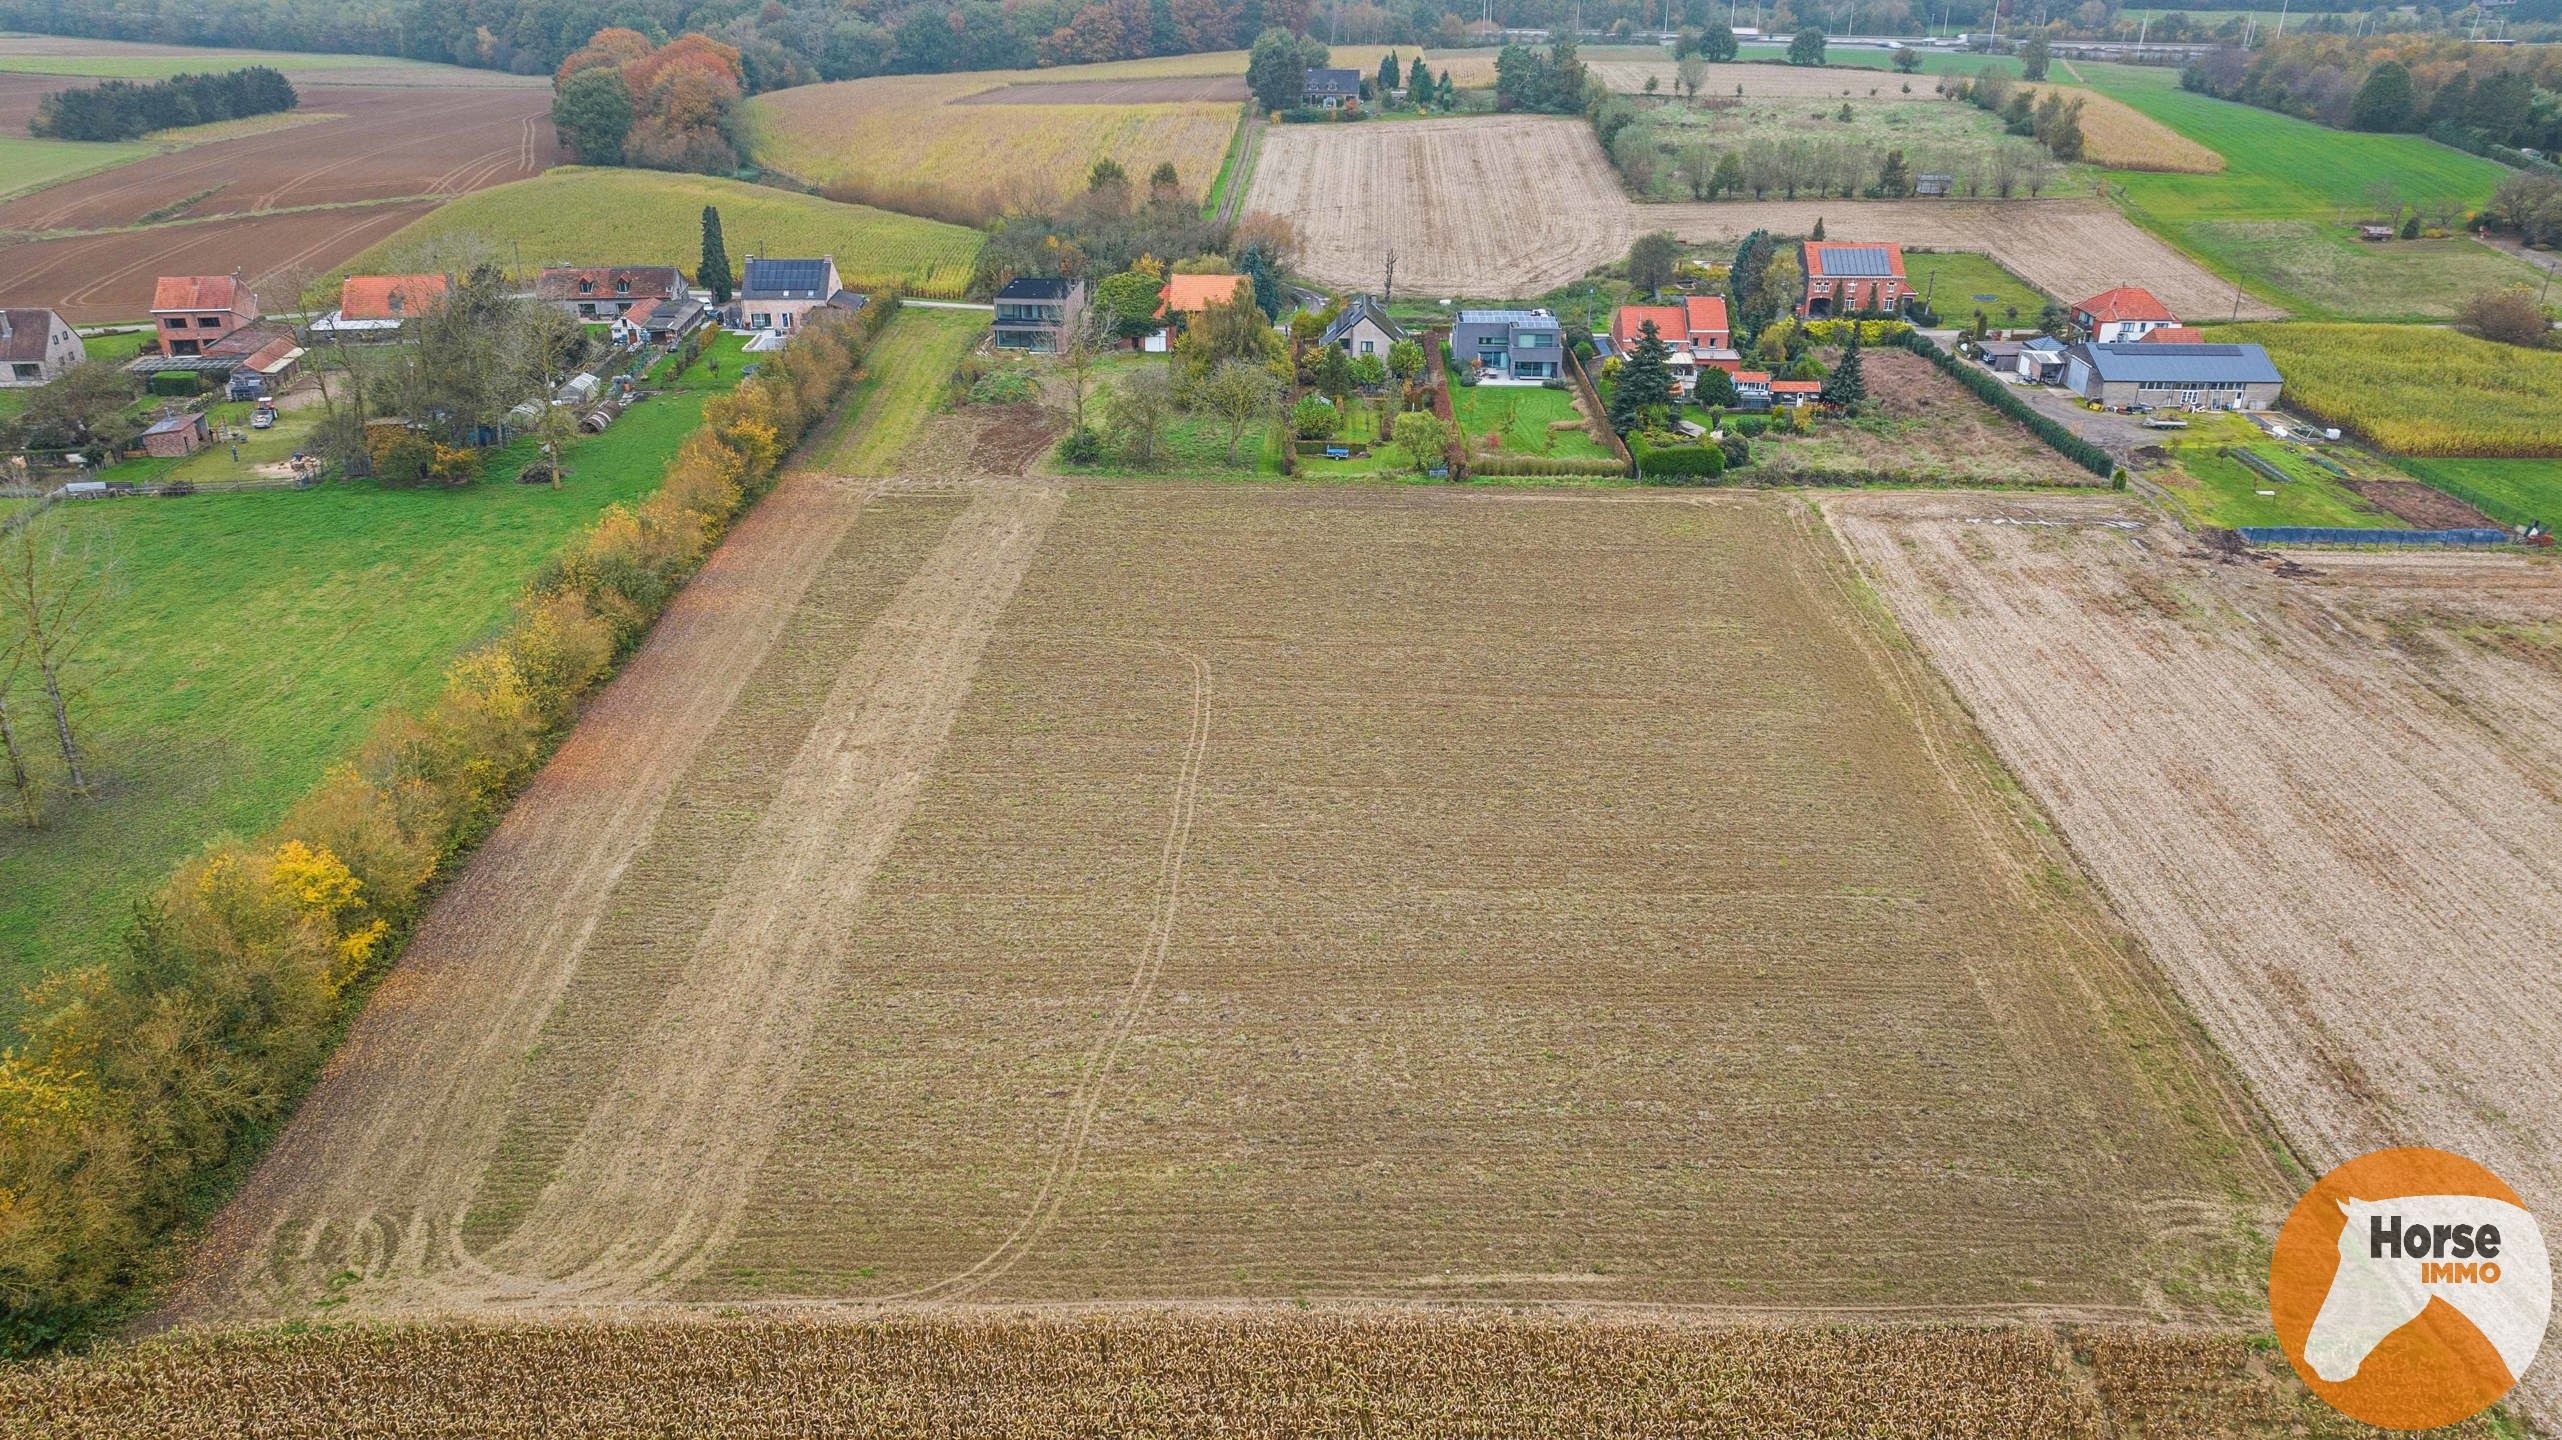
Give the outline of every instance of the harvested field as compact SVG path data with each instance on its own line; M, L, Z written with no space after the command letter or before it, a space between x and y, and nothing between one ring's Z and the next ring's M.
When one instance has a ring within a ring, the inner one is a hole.
M1292 215L1304 235L1302 269L1321 283L1342 287L1371 286L1392 229L1399 255L1398 284L1421 294L1513 298L1541 293L1622 255L1639 232L1667 228L1691 242L1736 241L1756 229L1803 235L1820 216L1833 237L1891 237L1920 248L1982 251L2044 292L2080 298L2124 282L2148 287L2176 311L2231 313L2233 289L2103 203L2080 199L1989 201L1748 201L1638 205L1625 197L1587 122L1528 116L1420 121L1370 125L1276 127L1266 139L1246 208ZM1521 172L1542 174L1552 204L1488 211L1479 198ZM1392 213L1374 202L1382 192L1413 197ZM2275 313L2251 300L2244 314Z
M0 231L26 233L131 226L188 196L198 197L186 210L190 219L459 193L535 175L558 159L547 93L521 89L441 90L418 88L308 86L300 108L339 118L147 158L0 205Z
M2148 945L2308 1163L2319 1169L2375 1147L2429 1143L2488 1164L2544 1214L2562 1203L2562 877L2562 647L2562 569L2516 557L2333 555L2309 556L2310 580L2183 557L2185 539L2106 500L1982 501L1876 494L1827 498L1824 507L1890 602ZM2548 1424L2562 1401L2562 1377L2538 1368L2524 1392Z
M1883 346L1864 351L1862 365L1871 400L1859 419L1819 423L1808 436L1758 440L1748 478L1763 483L1873 483L1881 481L1962 484L2089 486L2106 483L1986 404L1921 357L1902 349Z
M2140 1435L2202 1440L2340 1440L2367 1434L2311 1398L2240 1333L2015 1327L1744 1328L1405 1312L1137 1313L1080 1316L998 1315L864 1321L777 1318L684 1324L326 1328L174 1337L0 1375L0 1399L26 1437L115 1440L437 1434L581 1440L667 1432L709 1437L812 1433L878 1437L1214 1435L1230 1437L1727 1437L1744 1440L1813 1440L1855 1433L1871 1440L2085 1440ZM2492 1427L2479 1423L2441 1432L2452 1440L2484 1440Z
M1173 163L1186 193L1196 199L1208 190L1242 112L1238 98L1091 101L1080 92L1228 90L1241 83L1242 64L1233 69L1176 68L1161 72L1104 67L895 76L797 87L756 97L748 107L756 161L841 197L944 218L1049 202L1082 187L1088 170L1099 159L1114 158L1138 184L1161 163ZM1047 97L1020 93L1034 90L1065 92Z
M1231 76L1179 77L1010 84L959 97L957 104L1084 104L1125 105L1200 102L1241 103L1250 95L1242 75Z
M180 1316L406 1315L818 1301L888 1304L1285 1299L1501 1300L1785 1313L2227 1318L2250 1313L2254 1235L2279 1185L2213 1060L2193 1051L2156 981L2000 791L1929 680L1869 628L1836 550L1797 508L1765 497L1494 496L1370 487L1083 486L1018 481L1052 428L1000 410L947 421L877 483L797 475L732 538L449 892L215 1235Z
M255 286L282 272L323 272L434 209L431 199L163 225L46 240L0 240L0 304L51 306L77 325L135 318L147 312L156 275L239 272Z

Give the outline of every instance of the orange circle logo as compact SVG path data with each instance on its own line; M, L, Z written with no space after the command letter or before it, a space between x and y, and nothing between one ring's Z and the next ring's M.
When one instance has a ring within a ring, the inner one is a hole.
M2373 1151L2331 1170L2297 1203L2278 1236L2271 1264L2270 1307L2275 1334L2290 1361L2313 1393L2354 1419L2385 1428L2418 1430L2454 1424L2504 1397L2534 1359L2549 1321L2553 1280L2541 1229L2513 1191L2488 1169L2462 1157L2430 1148Z

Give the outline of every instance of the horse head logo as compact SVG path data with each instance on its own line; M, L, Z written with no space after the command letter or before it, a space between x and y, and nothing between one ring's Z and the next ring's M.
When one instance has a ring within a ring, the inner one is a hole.
M2533 1361L2551 1309L2551 1276L2543 1239L2533 1217L2518 1206L2476 1195L2448 1194L2337 1202L2345 1221L2338 1237L2338 1267L2303 1346L2303 1362L2323 1380L2336 1383L2354 1378L2378 1344L2422 1313L2432 1300L2443 1300L2476 1327L2499 1355L2512 1382Z

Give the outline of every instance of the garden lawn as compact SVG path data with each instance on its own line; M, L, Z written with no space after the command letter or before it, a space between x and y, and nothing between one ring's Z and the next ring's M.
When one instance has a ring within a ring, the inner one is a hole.
M2090 85L2224 155L2227 169L2206 175L2111 171L2107 179L2132 218L2252 292L2307 318L2443 319L2479 289L2532 278L2529 268L2467 240L2363 243L2351 226L2374 211L2370 193L2381 185L2407 205L2469 209L2485 202L2506 171L2496 163L2415 136L2354 133L2179 89L2175 71L2092 62L2075 66Z
M1499 450L1555 457L1613 458L1610 451L1590 437L1569 391L1536 386L1479 384L1475 386L1454 385L1450 390L1455 418L1473 452L1486 451L1489 434L1500 436ZM1552 422L1575 421L1574 428L1550 429Z
M2180 466L2177 474L2157 477L2194 524L2219 527L2302 526L2358 528L2405 528L2405 522L2368 504L2331 474L2308 462L2281 443L2263 440L2232 447L2207 441L2174 445ZM2272 465L2288 479L2273 482L2233 456L2243 450Z
M15 1030L24 983L110 954L140 901L177 862L219 834L263 831L355 745L385 709L421 705L439 690L447 661L496 629L537 564L610 504L647 495L678 442L699 424L704 392L645 399L603 435L580 440L569 452L570 481L561 489L510 483L532 452L529 440L490 453L482 484L458 490L388 490L363 481L314 488L58 506L45 521L96 539L113 559L114 589L90 644L78 708L100 793L93 800L59 805L44 831L0 825L0 1034Z
M2051 299L1985 255L1969 252L1930 253L1907 250L1904 255L1907 277L1915 291L1925 294L1945 325L1962 326L1980 309L1994 325L2034 324L2040 311Z

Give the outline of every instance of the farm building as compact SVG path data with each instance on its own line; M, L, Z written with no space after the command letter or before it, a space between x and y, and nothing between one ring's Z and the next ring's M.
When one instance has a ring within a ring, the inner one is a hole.
M1358 70L1346 68L1311 68L1304 73L1302 99L1306 106L1334 109L1359 100L1361 76Z
M1449 341L1453 359L1461 365L1474 364L1487 379L1543 382L1563 375L1564 355L1561 325L1553 313L1544 309L1512 310L1461 310Z
M1773 377L1769 372L1737 370L1732 377L1740 401L1739 408L1748 411L1762 411L1770 409L1773 400Z
M845 291L832 255L811 259L776 259L749 257L744 264L739 288L728 312L734 321L748 329L776 331L787 335L797 330L810 314L838 302L841 296L852 303L841 308L859 308L860 299Z
M339 307L311 324L312 334L387 337L396 335L406 320L440 303L453 287L450 276L440 274L350 276L343 282Z
M191 373L215 383L229 382L235 389L249 393L279 394L293 379L306 352L289 326L276 321L259 321L240 326L190 352L172 355L140 355L124 367L128 373L147 378L166 373Z
M1901 246L1889 243L1809 241L1801 246L1805 289L1796 313L1810 319L1853 313L1898 314L1914 293L1906 278Z
M39 385L86 358L85 346L73 328L49 308L13 308L0 311L0 387Z
M1795 408L1818 403L1822 388L1822 382L1813 380L1795 380L1773 379L1768 383L1773 404Z
M1063 341L1080 319L1086 304L1086 286L1083 280L1018 276L994 296L995 314L992 326L992 342L995 347L1041 353L1057 353L1064 348Z
M209 423L202 413L165 416L144 429L140 438L141 449L154 457L179 458L194 454L212 440Z
M2257 344L2175 344L2086 342L2069 348L2064 384L2083 398L2115 409L2135 406L2228 409L2260 409L2276 403L2282 378L2265 350Z
M2102 344L2141 340L2152 331L2177 325L2177 319L2162 302L2144 288L2121 285L2072 306L2069 314L2077 335Z
M637 308L648 312L669 299L685 297L688 293L683 276L676 267L664 265L608 266L579 267L559 266L545 268L536 276L535 297L583 320L613 319Z
M1409 338L1404 330L1388 317L1385 308L1365 293L1352 297L1320 337L1320 344L1340 348L1350 355L1376 354L1384 358L1391 346Z
M164 276L157 279L151 312L163 354L174 357L197 356L214 342L259 318L257 297L235 276Z
M1915 177L1915 196L1930 198L1946 197L1952 194L1954 185L1953 174L1942 172L1924 172Z
M680 296L662 301L643 318L641 326L650 341L665 344L681 339L704 323L709 313L705 304L688 296Z

